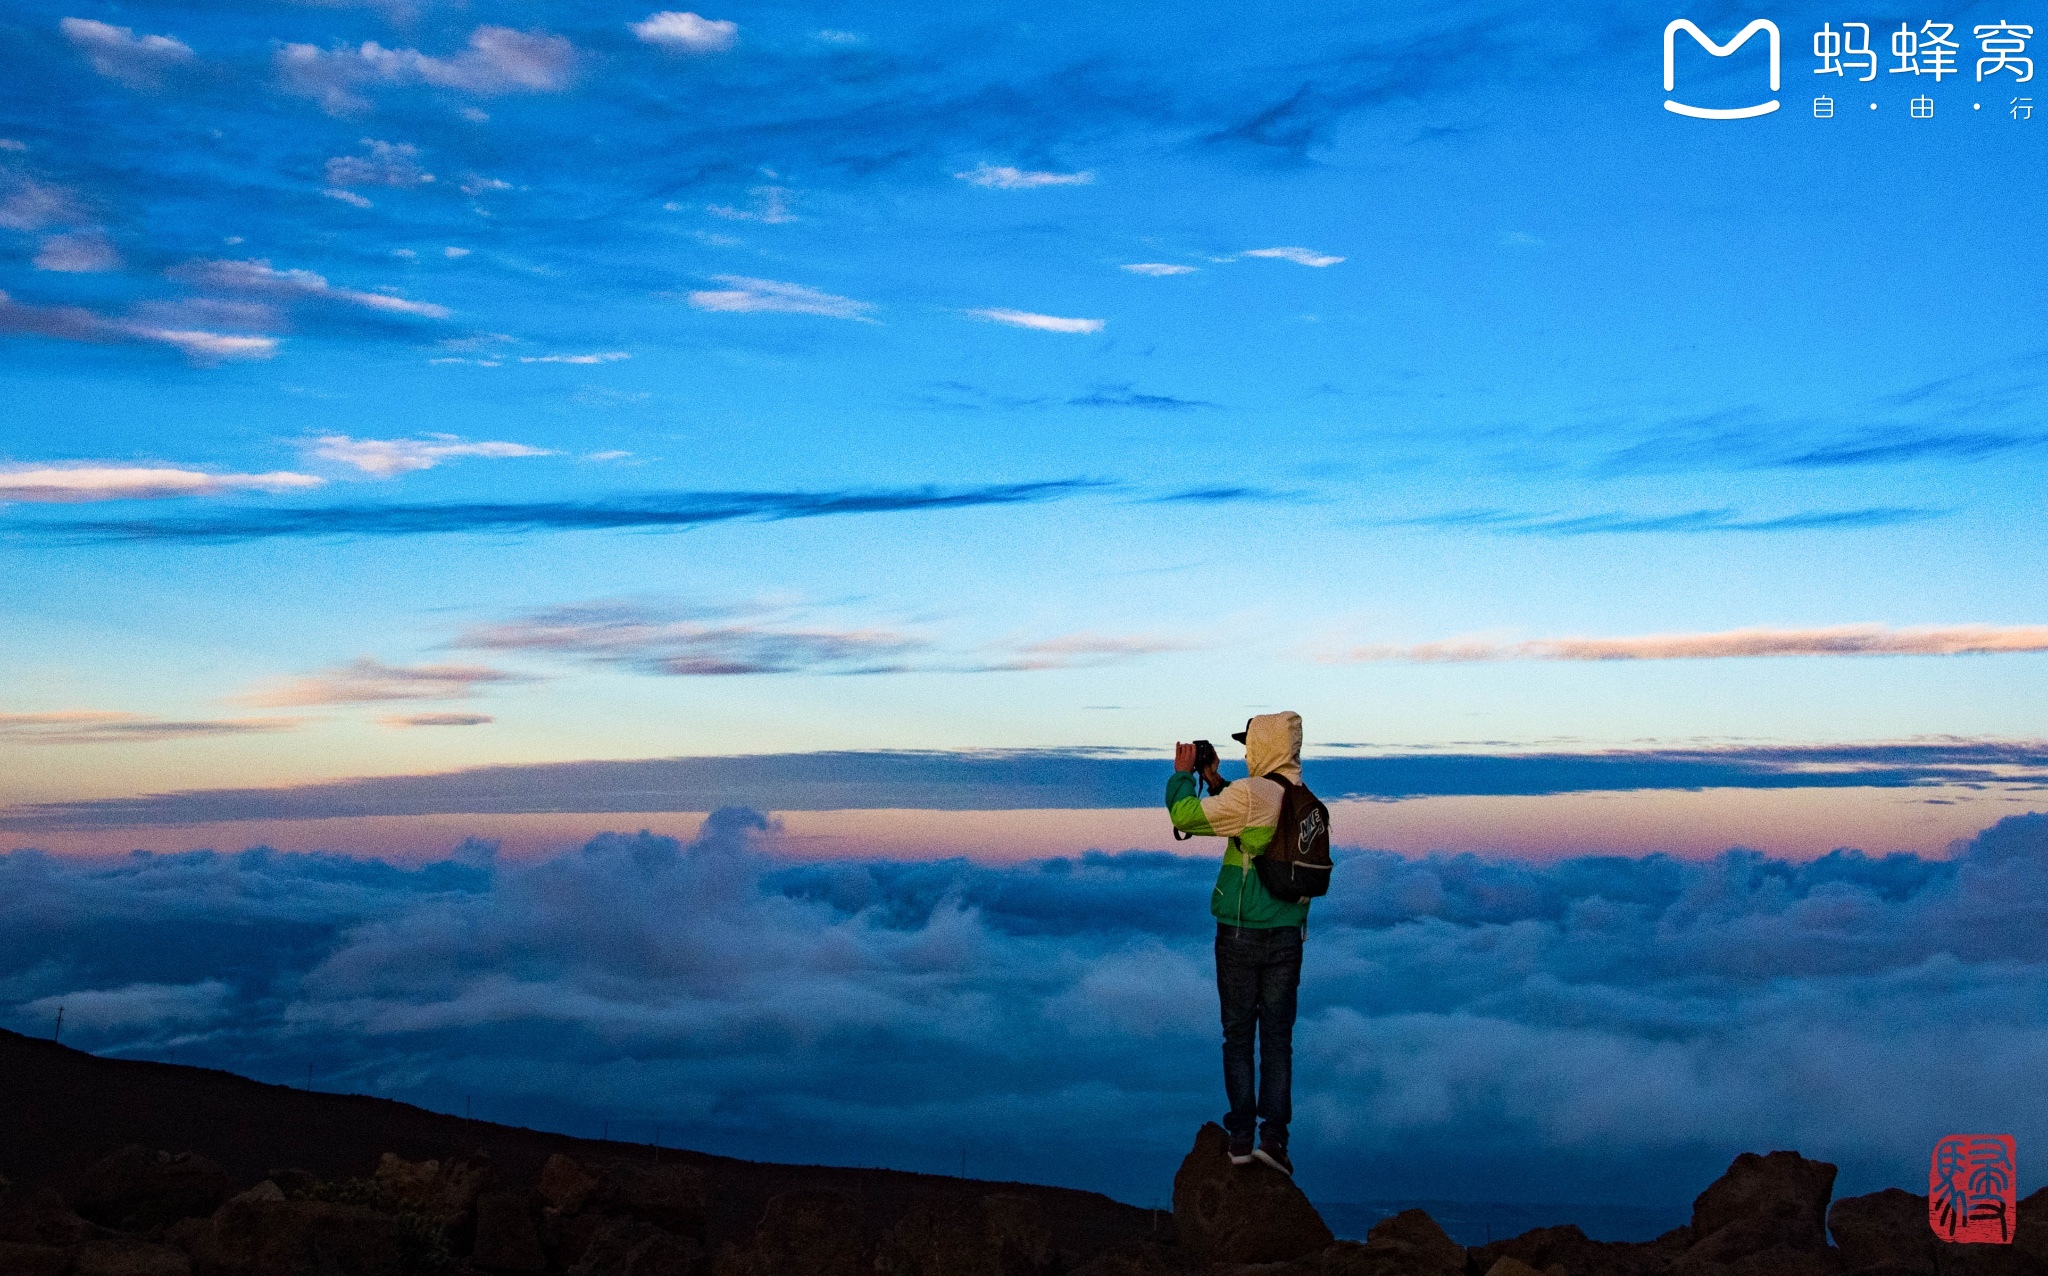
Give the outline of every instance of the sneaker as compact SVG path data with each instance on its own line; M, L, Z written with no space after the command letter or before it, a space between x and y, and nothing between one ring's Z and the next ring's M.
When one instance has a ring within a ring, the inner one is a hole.
M1292 1167L1284 1145L1265 1143L1256 1148L1252 1155L1273 1168L1291 1177Z
M1241 1165L1249 1163L1255 1156L1252 1139L1248 1136L1244 1137L1232 1136L1229 1145L1229 1159L1233 1165Z

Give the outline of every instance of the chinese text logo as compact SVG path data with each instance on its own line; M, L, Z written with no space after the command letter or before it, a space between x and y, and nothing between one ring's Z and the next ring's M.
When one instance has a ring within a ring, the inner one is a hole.
M2016 1149L2013 1135L1950 1135L1940 1140L1933 1149L1929 1182L1929 1223L1938 1237L1945 1241L2010 1244L2016 1219Z

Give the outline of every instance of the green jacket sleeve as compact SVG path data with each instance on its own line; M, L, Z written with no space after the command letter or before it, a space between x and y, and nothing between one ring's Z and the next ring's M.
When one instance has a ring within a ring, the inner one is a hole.
M1206 815L1198 793L1197 778L1193 773L1175 772L1167 784L1165 800L1174 827L1184 833L1209 836L1216 835Z

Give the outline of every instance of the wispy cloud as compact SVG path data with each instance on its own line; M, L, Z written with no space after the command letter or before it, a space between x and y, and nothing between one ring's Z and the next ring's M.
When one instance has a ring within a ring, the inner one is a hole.
M0 502L70 503L212 495L241 490L284 492L318 487L324 481L315 476L290 472L255 474L209 472L167 467L134 466L86 462L64 465L22 466L0 465Z
M1030 171L1008 166L995 166L983 162L971 170L954 174L957 179L982 187L1007 190L1032 189L1057 186L1091 185L1095 179L1092 171L1066 173L1046 171Z
M313 456L354 467L359 471L381 478L392 478L399 474L430 469L448 459L467 457L508 458L554 455L548 450L515 443L486 441L466 442L453 435L430 435L423 439L355 439L345 435L321 435L306 444Z
M332 286L324 276L304 269L275 269L266 258L246 260L199 260L173 268L170 277L199 286L286 299L308 299L336 302L384 313L440 319L451 314L447 307L380 292L370 292Z
M262 718L177 721L124 712L88 710L72 710L42 713L0 713L0 739L16 744L57 745L118 743L144 743L192 737L209 737L289 731L303 724L303 718Z
M789 189L781 186L766 185L750 188L749 193L755 201L750 209L718 204L706 206L707 211L727 220L751 221L774 225L791 223L798 219L789 209Z
M1455 639L1409 646L1365 645L1323 656L1327 663L1403 662L1442 663L1517 661L1612 661L1721 659L1798 656L1897 656L2005 654L2048 651L2048 625L1971 625L1894 628L1876 623L1804 629L1752 629L1607 638L1576 637L1505 642L1483 638Z
M81 215L76 195L67 188L29 178L0 173L0 227L22 231L34 231L77 220Z
M1579 536L1583 535L1671 533L1676 534L1759 533L1864 529L1922 522L1944 516L1947 511L1916 507L1874 507L1858 509L1807 511L1768 517L1746 517L1729 508L1692 510L1660 515L1644 515L1610 512L1582 515L1539 514L1489 509L1462 510L1402 519L1379 520L1378 525L1461 529L1511 535Z
M1166 277L1198 272L1199 268L1188 265L1150 262L1124 264L1120 268L1126 272L1153 277Z
M1296 246L1283 246L1250 250L1246 250L1242 255L1248 257L1284 260L1299 265L1320 268L1342 263L1345 257L1320 253L1310 249Z
M132 28L116 26L90 19L65 17L58 24L63 35L84 54L96 73L135 88L145 89L160 86L166 70L194 61L195 52L176 38L160 35L136 36Z
M435 175L425 171L417 162L418 148L414 145L364 138L361 144L370 151L367 156L340 156L327 159L325 166L326 181L333 187L345 188L369 185L397 188L410 188L435 182Z
M1159 411L1185 411L1220 406L1208 401L1178 398L1172 396L1138 393L1129 383L1098 388L1089 394L1067 400L1068 406L1134 408Z
M198 364L234 359L267 358L275 353L278 343L275 338L224 334L200 329L172 328L140 318L113 318L78 306L38 306L21 303L0 291L0 335L31 336L102 344L147 343L174 346Z
M123 263L121 256L103 232L86 231L75 233L49 236L42 241L33 260L34 267L39 270L68 273L98 273L119 269Z
M943 510L1052 501L1100 490L1110 485L1092 480L1061 480L970 488L862 489L806 493L700 492L637 495L602 501L421 505L362 505L227 511L210 517L66 522L12 529L14 534L83 542L140 541L223 543L265 539L635 529L679 530L729 521L775 521L836 515Z
M964 313L979 320L1043 331L1071 334L1086 334L1098 332L1105 326L1105 321L1097 319L1062 317L1002 308L970 309Z
M285 44L275 55L274 63L280 84L287 92L315 99L331 114L347 114L368 109L371 103L356 90L369 86L425 85L485 95L525 92L559 92L572 82L577 54L568 39L538 31L524 32L501 26L481 25L470 34L467 49L450 56L431 56L414 49L389 49L371 40L355 48L344 46L327 51L310 44Z
M712 279L729 286L723 290L701 290L688 293L689 304L697 309L716 312L749 313L756 312L805 314L869 322L874 305L795 284L737 275L715 275Z
M609 363L625 360L631 357L628 352L598 352L585 354L559 354L540 356L519 356L518 361L522 363L589 365Z
M387 715L377 719L380 725L396 728L471 726L489 724L496 720L491 715L470 713L429 713L406 715Z
M458 645L472 649L502 651L541 651L630 666L642 672L687 677L792 673L867 674L902 671L902 658L929 645L921 638L881 629L830 629L754 623L714 622L665 616L645 608L622 605L594 605L547 610L508 624L479 627L466 631Z
M482 688L531 681L529 677L483 666L442 664L413 666L391 666L369 657L362 658L299 678L276 682L241 695L240 702L260 707L290 707L410 701L439 701L471 698Z
M644 20L627 25L639 41L674 51L698 55L728 51L737 44L738 26L734 21L706 19L693 12L663 11L651 14Z
M1156 635L1113 635L1090 632L1081 632L1020 644L1015 650L1015 655L984 667L989 671L1035 671L1097 666L1118 663L1150 655L1191 649L1194 644L1182 639Z

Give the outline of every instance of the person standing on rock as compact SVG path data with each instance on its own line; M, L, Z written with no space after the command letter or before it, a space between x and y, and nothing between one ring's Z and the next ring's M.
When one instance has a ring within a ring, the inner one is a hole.
M1292 787L1301 785L1302 718L1292 711L1255 716L1232 738L1245 744L1248 779L1230 784L1219 776L1213 748L1200 758L1195 743L1179 743L1165 797L1177 835L1229 838L1210 906L1217 923L1215 959L1223 1032L1224 1081L1230 1107L1224 1122L1232 1163L1244 1164L1255 1158L1291 1176L1287 1146L1291 1107L1292 1040L1309 899L1287 901L1271 893L1252 863L1273 841ZM1206 781L1211 797L1199 796L1197 775Z

